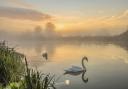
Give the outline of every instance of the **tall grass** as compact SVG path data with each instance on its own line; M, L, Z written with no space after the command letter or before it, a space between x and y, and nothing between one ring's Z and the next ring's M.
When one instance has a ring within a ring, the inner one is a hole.
M56 89L54 86L55 82L54 81L54 76L50 76L50 74L47 75L43 74L40 72L39 71L28 68L28 65L26 57L25 58L26 72L25 73L24 80L22 82L23 89L50 89L51 88Z
M28 63L26 57L23 55L11 49L7 46L5 46L5 44L1 46L0 47L0 89L52 89L50 88L55 89L54 85L55 83L54 76L52 76L49 74L46 75L36 70L34 70L28 67ZM21 61L23 61L24 58L25 60L25 64Z
M25 68L23 63L22 62L22 57L21 56L16 54L18 52L13 51L15 50L10 50L7 46L3 45L4 46L0 46L0 82L2 85L6 85L10 82L16 82L20 80L21 79L21 75L23 75L24 71Z

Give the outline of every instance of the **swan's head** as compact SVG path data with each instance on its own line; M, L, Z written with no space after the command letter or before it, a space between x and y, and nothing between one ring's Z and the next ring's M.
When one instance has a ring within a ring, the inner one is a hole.
M85 56L82 58L85 59L88 63L88 58Z

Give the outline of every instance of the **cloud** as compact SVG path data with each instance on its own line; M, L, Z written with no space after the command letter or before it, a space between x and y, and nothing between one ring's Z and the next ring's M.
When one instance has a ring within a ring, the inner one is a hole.
M46 20L51 18L51 16L37 11L35 10L22 8L18 8L6 7L0 7L0 17L3 17L13 19L25 20L40 21Z
M117 17L120 19L124 19L128 20L128 10L125 10L127 11L124 11L124 13Z
M70 19L68 18L70 17L65 18L67 17L62 18L64 17L61 18L65 20L61 21L57 23L56 21L57 25L55 26L60 26L60 28L62 24L62 28L59 30L62 34L71 35L101 35L101 33L104 35L116 35L122 33L120 32L125 32L123 31L127 29L126 28L128 25L128 10L126 10L121 13L115 14L117 15L107 16L99 16L95 17L81 18L77 18L77 16L75 20L75 17ZM63 29L65 30L62 30Z
M7 6L7 5L10 6L16 7L14 6L18 7L31 8L35 8L35 6L34 5L21 0L2 0L4 1L0 1L2 4L0 5L4 6L2 5Z

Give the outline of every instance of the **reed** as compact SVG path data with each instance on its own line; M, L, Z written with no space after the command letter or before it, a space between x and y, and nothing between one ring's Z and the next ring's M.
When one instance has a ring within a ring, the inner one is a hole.
M23 83L22 81L22 87L23 85L24 89L51 89L49 88L57 89L54 87L55 81L54 80L54 76L52 76L49 74L46 75L41 73L40 71L39 73L39 71L28 68L28 65L26 57L25 59L26 69L26 73L24 79Z

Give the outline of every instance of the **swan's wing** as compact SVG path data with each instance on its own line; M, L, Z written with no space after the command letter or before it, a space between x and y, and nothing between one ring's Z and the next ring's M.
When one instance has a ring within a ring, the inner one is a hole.
M72 71L72 68L68 68L70 69L65 69L64 71L68 72Z
M78 66L72 66L71 70L72 68L72 71L77 72L84 70L80 67Z
M81 67L76 66L72 66L72 67L63 71L68 72L79 72L83 70Z
M81 70L83 69L81 67L72 65L73 70L74 69Z

